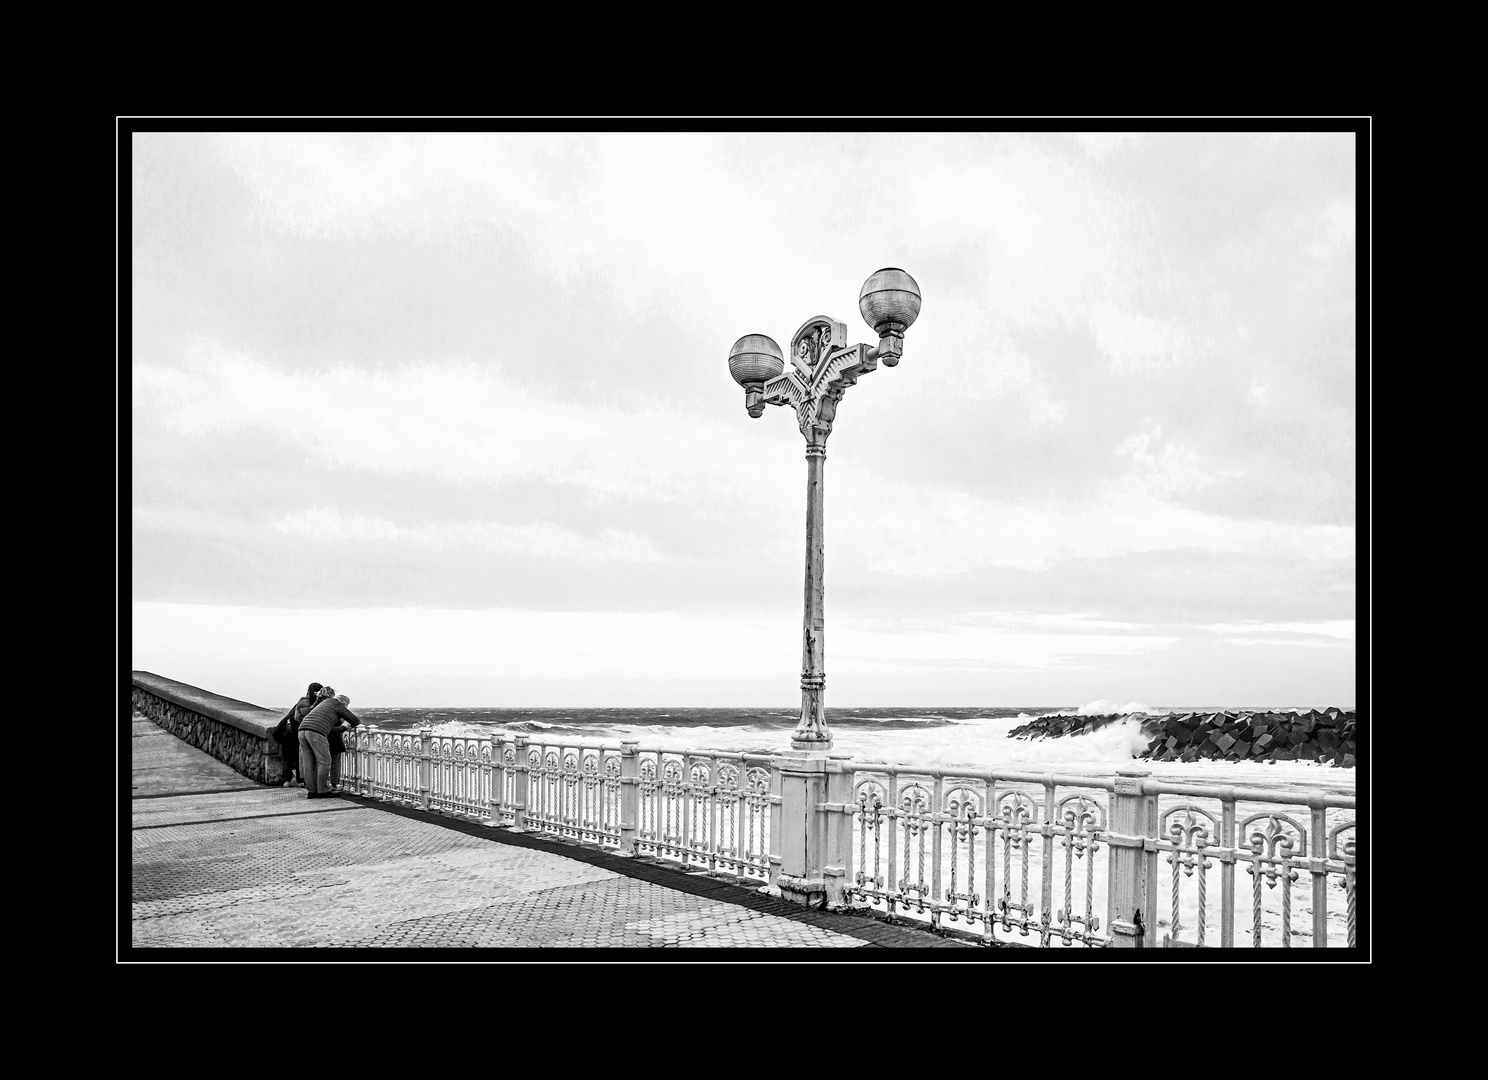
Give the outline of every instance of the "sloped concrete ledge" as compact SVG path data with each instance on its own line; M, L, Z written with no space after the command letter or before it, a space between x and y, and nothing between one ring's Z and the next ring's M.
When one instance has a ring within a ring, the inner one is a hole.
M158 726L258 783L278 785L288 778L289 769L270 733L283 714L143 671L133 671L131 697L133 707Z

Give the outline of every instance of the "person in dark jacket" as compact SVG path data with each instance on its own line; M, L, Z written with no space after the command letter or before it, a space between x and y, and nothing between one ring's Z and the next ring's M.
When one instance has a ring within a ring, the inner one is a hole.
M302 720L319 700L322 683L310 682L306 694L289 711L273 730L272 736L279 745L286 772L285 787L295 786L297 765L299 758L299 730ZM304 775L302 771L298 774L298 784L304 786Z
M326 686L320 692L320 699L301 722L299 734L300 746L300 767L308 789L307 798L335 797L336 792L332 791L330 778L331 756L328 735L339 719L345 719L352 728L360 724L360 718L337 699L333 688Z

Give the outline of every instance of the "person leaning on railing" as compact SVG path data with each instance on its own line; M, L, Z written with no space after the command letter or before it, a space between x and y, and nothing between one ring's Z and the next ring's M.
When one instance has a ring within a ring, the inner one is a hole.
M279 744L286 771L286 777L283 783L284 788L295 786L299 751L299 728L303 719L319 700L322 683L310 682L306 693L289 711L273 730L272 737ZM300 784L305 784L305 775L302 769L298 774Z
M338 720L344 719L351 727L359 726L360 720L347 706L337 699L335 690L327 685L320 692L320 700L303 719L300 726L300 766L308 789L307 798L332 797L337 793L331 790L331 753L328 736Z
M341 760L345 750L344 735L352 727L344 720L339 719L328 734L331 763L330 768L330 785L332 790L341 791ZM349 707L350 698L342 693L335 698L342 704Z

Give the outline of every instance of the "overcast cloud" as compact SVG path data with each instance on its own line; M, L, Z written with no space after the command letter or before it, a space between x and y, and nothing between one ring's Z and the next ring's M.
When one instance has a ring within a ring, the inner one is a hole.
M750 331L785 342L809 315L830 314L871 343L855 304L863 279L883 265L908 269L925 297L898 368L876 370L847 393L827 449L826 667L829 705L1068 705L1099 698L1164 705L1353 705L1355 668L1355 147L1350 135L135 135L132 139L131 522L135 666L272 706L317 677L372 705L791 705L797 697L805 484L802 436L784 408L751 421L725 364L729 345Z

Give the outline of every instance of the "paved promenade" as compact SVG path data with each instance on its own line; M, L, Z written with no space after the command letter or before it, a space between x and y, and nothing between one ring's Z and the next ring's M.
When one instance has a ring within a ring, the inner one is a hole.
M526 948L695 947L730 948L936 948L974 955L974 948L922 931L856 916L804 910L751 888L650 863L351 796L310 801L301 789L264 788L136 715L132 730L132 945L136 948Z

